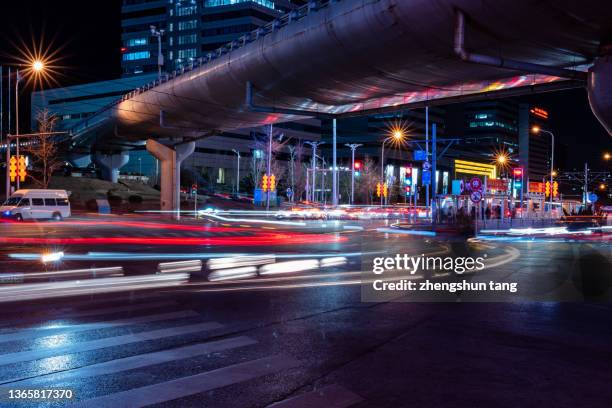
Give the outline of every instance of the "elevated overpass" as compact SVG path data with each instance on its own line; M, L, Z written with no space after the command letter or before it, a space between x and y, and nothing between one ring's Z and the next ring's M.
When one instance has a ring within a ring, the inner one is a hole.
M213 133L294 120L303 116L341 117L478 98L497 97L586 85L593 111L608 131L612 131L612 70L608 55L612 36L612 8L607 0L544 0L536 2L520 0L330 0L315 1L201 58L185 69L174 72L131 92L72 129L73 144L83 140L96 140L99 149L114 154L126 143L147 140L147 148L162 161L162 209L176 209L180 161L193 151L193 141ZM159 144L157 139L169 139L178 151Z

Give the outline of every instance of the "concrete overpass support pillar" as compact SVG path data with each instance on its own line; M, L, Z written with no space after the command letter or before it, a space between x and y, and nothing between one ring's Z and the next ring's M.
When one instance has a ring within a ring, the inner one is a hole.
M102 178L108 181L115 183L118 181L119 173L120 168L127 164L129 160L129 154L126 152L122 152L117 154L96 154L96 163L101 166L102 170Z
M149 152L160 161L161 166L160 179L161 177L160 185L161 189L160 206L162 211L172 211L176 212L177 219L180 215L180 168L182 161L192 154L195 149L195 142L190 142L177 145L174 149L158 142L152 139L148 139L146 143L146 147Z

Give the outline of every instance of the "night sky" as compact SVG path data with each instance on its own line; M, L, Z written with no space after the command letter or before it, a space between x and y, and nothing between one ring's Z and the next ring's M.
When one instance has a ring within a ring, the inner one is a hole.
M52 49L62 49L58 54L62 59L55 65L61 65L56 85L47 85L47 87L64 86L93 81L118 78L121 72L120 67L120 14L121 0L81 1L58 0L36 1L21 0L3 3L0 15L0 64L16 64L15 56L23 43L30 48L34 39L37 44L44 35L44 46L52 45ZM550 129L556 134L557 142L561 147L560 156L566 170L583 167L586 160L594 170L606 166L601 157L603 151L612 151L612 139L594 117L589 107L585 90L571 90L527 97L521 99L548 109L550 113ZM29 112L27 88L22 95L22 112ZM22 128L27 128L30 120L24 114L20 121Z

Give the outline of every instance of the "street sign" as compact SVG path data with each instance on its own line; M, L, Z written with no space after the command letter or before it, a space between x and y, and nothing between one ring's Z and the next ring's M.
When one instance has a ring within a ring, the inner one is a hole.
M481 201L482 199L482 192L480 191L474 191L470 194L470 198L473 203L477 203Z
M422 174L422 185L427 185L431 184L431 171L427 170L424 170Z
M423 171L427 171L431 169L431 165L428 161L424 161L422 165Z
M418 161L422 161L427 160L427 154L425 150L416 150L413 152L413 156L414 160Z
M487 187L489 190L493 190L497 191L504 192L508 190L508 184L506 180L500 179L489 179L487 182Z
M544 191L544 183L542 182L531 182L530 180L528 190L529 193L543 193Z
M462 191L462 185L461 180L452 180L451 185L451 194L454 195L461 195Z
M471 179L470 184L472 191L480 191L482 188L482 182L480 179L480 178L475 177Z

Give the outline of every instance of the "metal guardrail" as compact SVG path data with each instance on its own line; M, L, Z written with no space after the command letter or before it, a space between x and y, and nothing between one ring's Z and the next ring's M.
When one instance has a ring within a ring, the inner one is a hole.
M306 4L297 8L262 26L206 54L206 56L200 57L196 60L192 60L190 64L172 72L163 74L160 78L150 82L125 94L118 99L104 106L82 121L74 125L69 131L72 137L76 135L81 127L83 130L88 128L90 121L100 114L111 109L120 103L152 89L160 85L203 66L234 50L239 49L253 42L290 24L301 20L311 13L316 12L327 7L331 4L339 2L341 0L311 0Z

